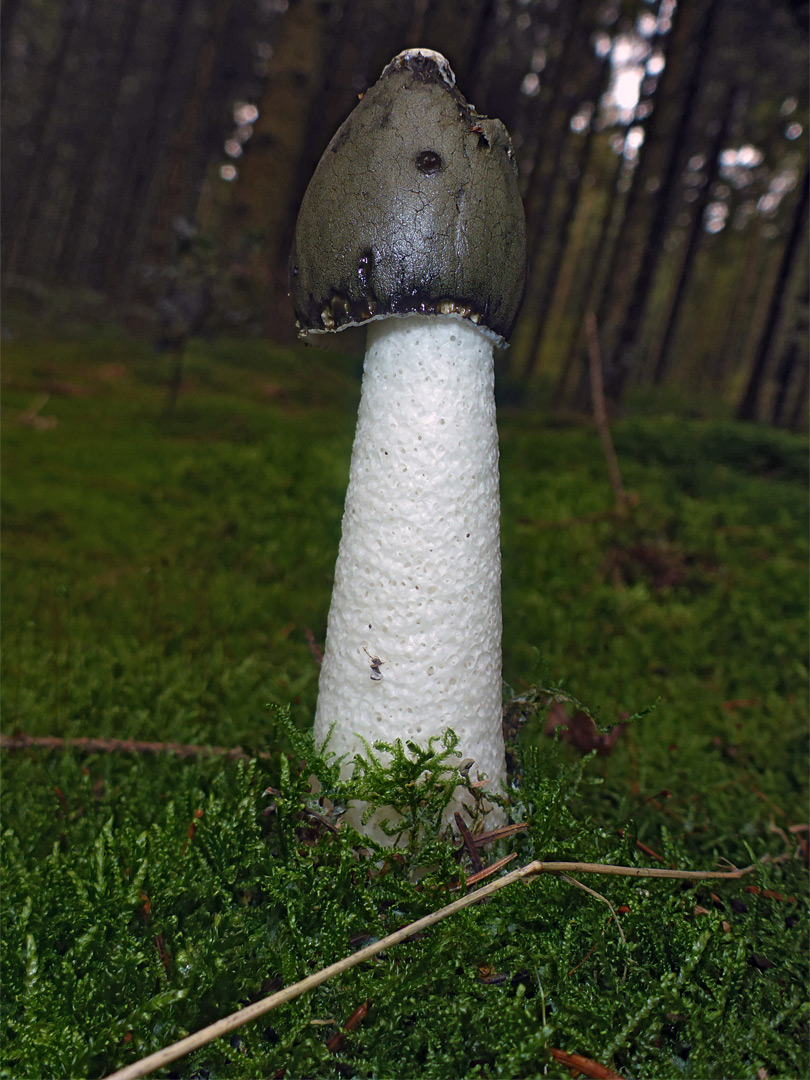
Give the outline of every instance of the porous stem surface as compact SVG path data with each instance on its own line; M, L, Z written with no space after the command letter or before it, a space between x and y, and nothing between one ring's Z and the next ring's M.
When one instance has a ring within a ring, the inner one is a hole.
M496 791L506 777L501 719L501 629L498 458L492 343L480 329L458 318L411 316L370 323L363 381L319 690L314 737L321 744L334 723L330 749L351 759L368 740L414 739L421 744L450 726L460 736L462 756L476 759L470 775L481 772Z

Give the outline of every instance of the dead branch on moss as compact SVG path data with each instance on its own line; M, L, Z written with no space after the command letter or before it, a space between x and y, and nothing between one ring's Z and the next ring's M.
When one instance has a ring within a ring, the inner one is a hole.
M613 876L666 878L685 880L738 879L754 870L754 866L723 871L683 871L658 868L633 867L577 862L550 862L534 861L416 921L329 966L226 1017L175 1043L109 1075L105 1080L137 1080L253 1020L319 986L333 978L425 930L446 918L521 880L526 880L544 873L567 875L588 873ZM608 1070L602 1076L612 1076Z
M586 334L587 338L592 402L594 417L602 445L610 482L615 497L617 514L622 515L627 510L627 497L610 431L604 392L601 351L599 343L596 317L593 311L589 310L586 315Z
M574 1077L579 1073L593 1080L624 1080L620 1075L599 1063L575 1053L570 1053L554 1048L549 1048L549 1052L553 1058L572 1069Z

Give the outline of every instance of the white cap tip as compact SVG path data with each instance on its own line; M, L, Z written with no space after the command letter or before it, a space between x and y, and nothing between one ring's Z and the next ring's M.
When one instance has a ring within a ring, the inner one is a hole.
M384 69L382 75L407 65L407 61L418 58L435 62L439 73L448 86L455 86L455 76L449 62L445 56L439 52L428 48L409 48L396 55Z

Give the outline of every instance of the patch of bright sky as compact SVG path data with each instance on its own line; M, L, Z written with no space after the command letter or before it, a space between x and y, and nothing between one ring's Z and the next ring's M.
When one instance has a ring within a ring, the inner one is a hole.
M749 144L736 148L732 148L722 151L720 158L721 167L730 169L734 167L751 168L755 167L763 161L763 154L759 149Z
M771 178L768 190L758 201L757 208L762 214L771 215L776 211L784 196L795 188L799 179L799 170L791 166L782 169Z
M619 34L614 40L610 56L613 73L607 97L610 103L619 109L625 122L629 122L639 101L641 84L645 74L644 64L650 54L650 47L645 39L634 34Z
M670 32L676 0L661 0L656 12L641 12L632 31L618 34L613 39L605 32L596 33L593 40L594 53L601 58L609 55L612 72L611 81L603 102L608 114L608 122L626 126L628 130L623 140L615 140L614 148L630 162L636 160L644 138L644 129L635 122L642 118L641 91L645 77L657 78L664 70L666 62L664 52L653 43L653 38ZM737 189L745 188L753 180L753 170L764 161L764 154L752 144L724 150L721 156L721 176ZM722 185L705 210L704 227L710 234L723 231L728 221L729 211L727 200L731 189ZM757 202L757 210L766 215L774 212L786 190L785 183L795 186L795 180L774 177L767 193ZM587 130L591 117L581 108L571 120L571 129L579 133ZM786 127L785 136L792 141L799 138L804 128L795 120ZM790 116L798 106L795 98L787 98L780 109L782 116ZM694 158L688 165L696 173L705 163L701 155L700 164Z
M712 234L716 234L723 230L727 222L729 211L729 207L725 202L715 201L708 204L704 214L704 227L706 231Z
M598 34L594 40L594 50L598 56L605 56L609 51L612 70L611 82L606 95L606 105L618 112L614 122L629 124L637 117L636 111L640 102L642 84L645 77L658 77L663 71L666 63L663 51L652 44L653 39L669 32L677 0L661 0L656 11L642 11L637 18L632 32L619 34L612 40L605 34Z
M234 122L240 127L254 124L258 118L259 114L258 108L255 104L239 101L234 104L233 111Z
M239 158L243 153L244 144L251 138L254 129L253 125L259 117L259 109L255 104L238 100L233 107L233 117L237 127L224 144L224 152L232 159ZM236 179L237 171L233 165L223 165L220 169L220 177L228 182Z
M534 97L538 95L540 90L540 80L538 75L534 72L529 72L524 77L521 84L521 93L525 96L530 97Z

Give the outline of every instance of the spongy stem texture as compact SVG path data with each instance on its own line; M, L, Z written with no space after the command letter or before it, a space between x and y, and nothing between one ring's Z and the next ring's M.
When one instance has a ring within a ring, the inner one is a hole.
M481 772L495 791L506 779L502 730L501 633L498 455L492 343L475 325L449 316L411 316L370 323L361 397L322 667L315 723L315 741L322 744L334 724L328 749L349 758L375 740L414 739L421 744L450 727L459 735L461 756L473 758L472 777Z

